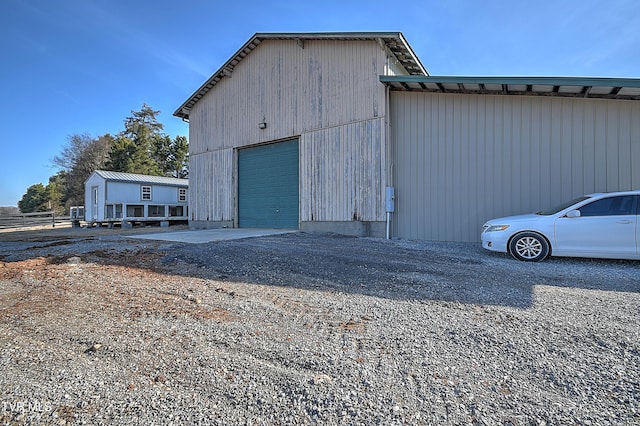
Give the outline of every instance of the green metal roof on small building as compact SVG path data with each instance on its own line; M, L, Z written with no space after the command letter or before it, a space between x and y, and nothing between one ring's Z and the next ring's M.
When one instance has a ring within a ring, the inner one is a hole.
M107 181L111 181L131 183L150 184L181 187L188 187L189 181L188 179L175 178L171 177L157 176L118 172L112 171L96 170L94 173Z
M576 77L538 77L458 76L383 76L379 80L395 91L449 93L520 95L555 96L615 99L640 100L640 79L632 78Z

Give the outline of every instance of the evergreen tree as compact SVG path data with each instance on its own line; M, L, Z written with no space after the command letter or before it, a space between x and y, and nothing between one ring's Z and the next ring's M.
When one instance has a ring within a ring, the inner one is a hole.
M64 205L66 192L66 173L62 171L49 178L49 182L45 189L47 199L50 205L51 210L59 214L64 212L66 210Z
M128 172L132 167L132 157L135 147L132 141L128 138L121 135L117 135L113 142L109 156L109 159L105 168L109 170L123 172Z
M46 189L42 183L31 185L18 203L18 207L22 213L30 213L47 211L49 208L49 203Z
M111 147L108 165L109 170L122 172L179 177L184 177L188 175L188 145L185 137L179 136L174 140L162 132L163 126L156 118L159 112L144 104L140 111L132 111L132 115L124 120L125 128L115 139Z
M177 136L173 141L171 147L171 153L169 159L169 168L170 176L178 178L188 178L189 174L188 168L189 162L188 151L189 151L187 138L184 136Z
M132 111L132 116L125 118L125 128L118 136L111 150L109 166L111 170L123 172L153 175L162 175L162 169L154 155L158 138L162 137L161 132L164 126L156 120L156 116L159 112L144 104L140 111Z

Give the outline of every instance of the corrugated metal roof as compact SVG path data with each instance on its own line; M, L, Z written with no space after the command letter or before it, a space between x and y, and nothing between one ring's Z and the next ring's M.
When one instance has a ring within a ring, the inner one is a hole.
M380 81L389 86L392 90L426 92L521 95L555 96L595 98L640 100L640 79L634 78L575 77L482 77L460 76L380 76Z
M305 40L376 40L385 45L396 57L409 74L422 76L429 75L401 32L336 32L334 33L257 33L248 41L217 71L176 110L173 115L184 119L188 119L192 107L225 76L230 76L237 64L248 55L264 40L294 40L303 48Z
M189 183L189 179L183 179L168 177L137 174L118 172L112 171L96 170L95 173L108 181L128 182L132 183L155 184L174 186L180 186L187 187Z

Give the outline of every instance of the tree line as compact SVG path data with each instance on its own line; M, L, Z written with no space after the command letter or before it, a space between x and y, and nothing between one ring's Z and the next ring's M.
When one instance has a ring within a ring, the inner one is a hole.
M40 183L30 186L18 203L18 207L22 213L38 212L51 210L61 213L69 212L70 206L80 206L84 204L84 183L95 170L103 170L182 178L188 178L188 144L186 136L178 136L173 139L163 132L163 126L156 118L160 111L154 110L145 103L139 111L132 111L132 115L124 120L124 129L115 135L107 134L97 137L93 137L87 134L74 134L70 136L61 153L53 158L52 163L59 171L50 177L47 185Z

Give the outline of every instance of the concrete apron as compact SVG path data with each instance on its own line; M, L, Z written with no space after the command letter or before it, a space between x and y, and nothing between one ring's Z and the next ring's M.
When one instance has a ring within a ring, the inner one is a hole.
M267 229L228 228L222 228L218 229L209 229L169 232L138 235L128 235L127 238L156 240L177 242L192 243L197 244L218 241L230 240L246 238L266 236L297 232L297 230Z

